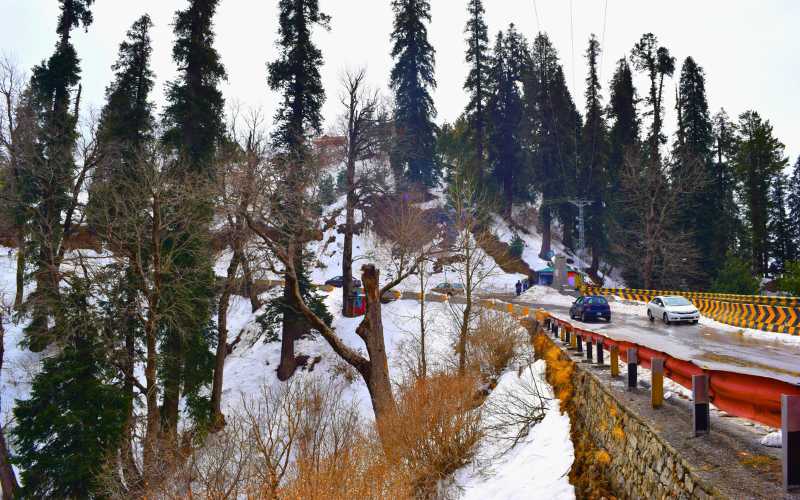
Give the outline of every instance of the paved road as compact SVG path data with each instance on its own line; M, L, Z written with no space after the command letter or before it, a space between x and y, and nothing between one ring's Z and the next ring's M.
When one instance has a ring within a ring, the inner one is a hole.
M612 323L591 322L582 324L577 320L571 320L574 324L616 340L631 341L668 354L676 358L691 361L702 368L727 371L762 376L783 381L800 386L800 341L791 343L782 342L781 336L786 334L771 334L766 338L743 335L730 328L717 328L707 325L665 325L659 322L652 323L647 319L644 306L639 307L640 311L633 312L630 303L625 304L612 302ZM533 307L541 307L560 318L569 320L569 307L562 304L552 304L513 299L512 302Z

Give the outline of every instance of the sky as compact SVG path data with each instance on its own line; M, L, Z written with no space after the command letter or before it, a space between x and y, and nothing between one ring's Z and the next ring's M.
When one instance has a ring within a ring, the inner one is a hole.
M606 103L608 86L616 61L626 56L643 33L651 32L672 52L679 65L690 55L706 70L708 101L713 114L723 106L732 118L752 108L773 124L776 136L786 145L786 154L792 164L800 153L800 37L795 35L800 16L799 0L484 0L491 38L513 22L531 41L539 30L547 31L559 52L567 80L579 109L584 107L585 50L591 32L599 36L604 52L601 78ZM326 59L321 71L328 98L323 109L327 129L333 130L343 109L339 101L343 71L365 67L370 84L388 93L392 21L391 0L320 0L321 9L332 17L330 31L317 30L314 36ZM229 76L222 89L228 103L260 109L271 117L279 100L266 84L266 62L277 58L278 0L221 0L215 20L216 45ZM101 108L118 47L130 25L146 11L155 22L153 67L158 79L155 101L163 106L164 83L175 77L175 66L171 58L173 12L186 6L187 0L96 0L93 9L95 20L87 32L75 32L74 41L83 66L83 104ZM467 19L466 0L431 0L432 21L429 27L429 39L436 50L436 88L434 95L438 123L455 120L468 101L462 87L466 74L464 28ZM57 0L0 0L0 52L13 58L21 68L28 69L51 54L56 40ZM675 78L665 83L666 131L675 131L674 97L678 71ZM640 96L646 92L647 82L640 77L636 81Z

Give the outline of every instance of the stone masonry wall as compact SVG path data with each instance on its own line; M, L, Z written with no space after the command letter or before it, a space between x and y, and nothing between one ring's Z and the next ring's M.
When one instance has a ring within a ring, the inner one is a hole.
M701 500L717 496L693 474L690 467L670 445L662 440L651 428L612 394L603 383L586 368L577 363L573 374L574 394L573 401L574 407L573 424L590 436L595 446L607 452L610 459L607 469L607 477L614 491L622 497L649 499L697 498Z

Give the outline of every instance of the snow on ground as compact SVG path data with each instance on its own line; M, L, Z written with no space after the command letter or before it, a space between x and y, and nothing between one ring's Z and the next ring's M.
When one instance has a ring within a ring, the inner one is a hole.
M542 421L530 429L525 437L506 453L509 444L506 440L487 438L480 446L476 462L459 470L455 476L455 487L461 491L463 500L478 500L492 498L532 500L571 499L575 498L574 489L567 478L574 459L574 451L570 436L570 421L567 415L561 413L558 400L553 397L552 389L545 380L545 361L539 360L518 375L516 370L509 370L500 379L496 388L488 398L487 405L494 401L503 401L503 397L510 393L524 394L533 403L534 397L528 390L534 383L543 396L550 399L548 408ZM487 415L491 426L492 415Z
M0 410L0 421L4 427L11 421L13 407L15 399L27 399L30 394L32 378L39 372L41 363L44 353L36 354L19 347L27 321L16 323L10 315L3 314L4 342L3 368L0 374L0 402L2 406ZM16 286L16 250L0 246L0 301L4 310L13 303Z
M226 360L223 393L223 401L229 407L236 407L241 401L242 396L254 396L258 394L262 385L274 385L280 383L275 374L280 358L280 342L266 343L262 340L255 340L254 336L259 327L255 319L256 315L251 314L249 301L241 297L233 297L228 317L230 328L229 338L235 337L241 330L245 330L242 342ZM343 386L341 396L345 401L355 402L364 417L372 418L373 414L367 388L361 377L356 375L350 382L344 374L349 370L321 336L302 340L296 343L296 355L308 355L312 360L317 357L322 358L315 364L312 372L305 370L298 372L298 377L319 376L339 381ZM403 376L403 352L412 348L419 329L419 302L404 300L383 305L384 335L392 380L400 380ZM445 303L427 303L426 315L428 330L426 344L429 356L440 359L451 346L449 331L449 305ZM325 301L334 319L332 326L348 346L365 351L363 342L354 331L363 318L346 318L341 315L342 299L342 289L336 289L327 295Z

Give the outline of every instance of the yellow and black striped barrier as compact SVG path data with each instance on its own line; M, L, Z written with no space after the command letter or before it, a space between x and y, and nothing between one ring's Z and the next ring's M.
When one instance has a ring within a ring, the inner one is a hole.
M691 300L704 316L733 326L794 335L800 335L800 298L792 297L775 297L672 291L608 288L584 286L581 291L586 294L611 295L628 300L647 302L656 296L671 295L679 295Z
M585 285L581 288L588 293L594 293L621 296L625 295L630 296L631 300L643 300L635 297L653 297L659 295L678 295L693 299L712 299L726 302L752 304L767 305L793 308L800 307L800 297L767 296L757 295L747 295L704 292L652 290L642 289L612 288L604 288Z

